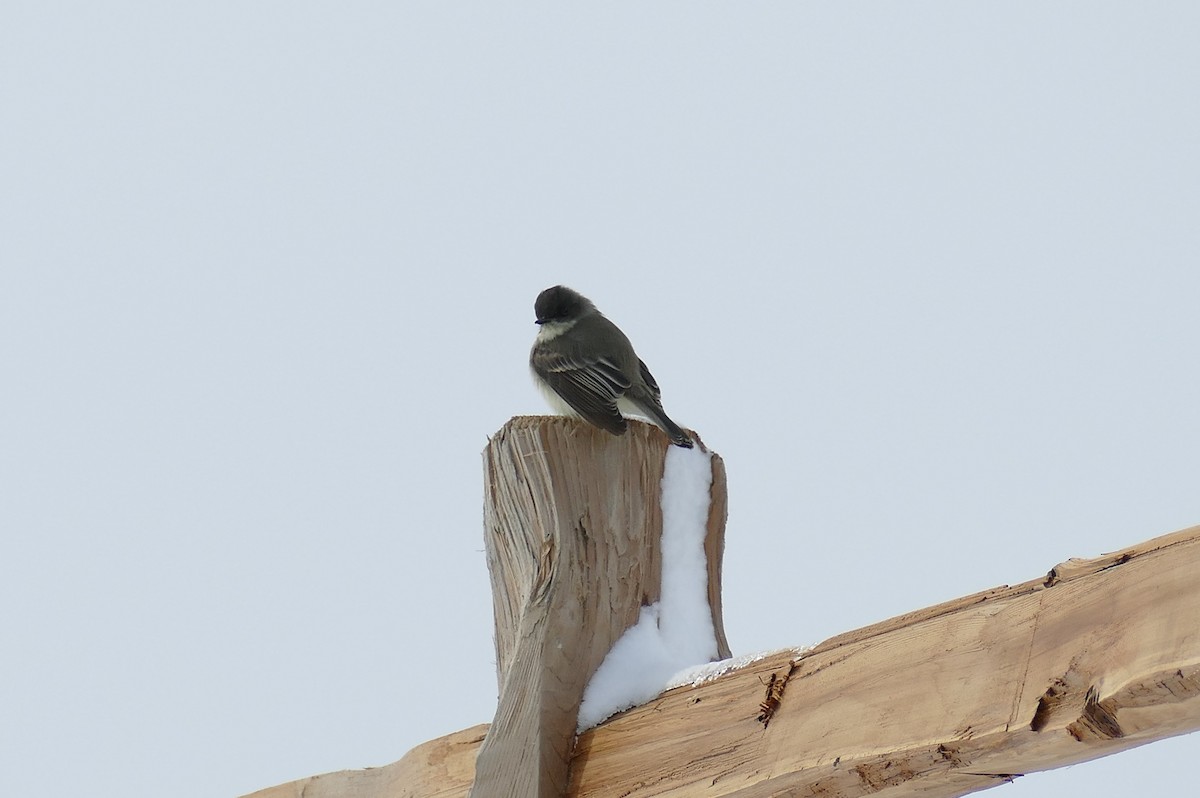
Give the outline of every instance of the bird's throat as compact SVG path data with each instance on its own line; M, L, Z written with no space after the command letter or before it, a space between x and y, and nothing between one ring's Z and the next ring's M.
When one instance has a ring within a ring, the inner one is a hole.
M536 338L536 342L546 342L554 339L570 330L576 324L576 320L566 321L567 322L553 321L548 321L540 325Z

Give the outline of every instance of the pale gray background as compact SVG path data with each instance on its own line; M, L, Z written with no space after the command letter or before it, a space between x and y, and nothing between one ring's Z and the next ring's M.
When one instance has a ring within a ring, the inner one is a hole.
M968 592L1035 577L1069 556L1091 556L1200 522L1199 384L1200 6L1194 3L604 3L9 3L0 7L0 791L7 795L230 796L323 771L389 763L420 742L490 719L495 699L490 601L481 538L481 449L511 415L543 411L525 368L537 291L560 281L586 292L631 335L662 385L667 409L725 457L730 475L725 621L734 653L805 643ZM999 788L998 795L1192 795L1197 738L1183 738Z

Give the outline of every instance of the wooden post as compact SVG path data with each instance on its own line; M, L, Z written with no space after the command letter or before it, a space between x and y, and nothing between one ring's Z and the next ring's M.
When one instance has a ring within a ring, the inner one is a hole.
M575 420L557 417L517 417L503 427L485 449L485 539L494 600L499 702L493 723L479 751L472 798L519 796L558 798L565 794L579 706L586 685L614 643L638 620L641 608L658 600L660 592L662 515L660 496L668 440L653 426L634 422L626 435L618 437ZM720 657L729 656L721 617L720 574L726 506L724 472L720 458L713 454L713 478L705 548L708 555L709 598Z

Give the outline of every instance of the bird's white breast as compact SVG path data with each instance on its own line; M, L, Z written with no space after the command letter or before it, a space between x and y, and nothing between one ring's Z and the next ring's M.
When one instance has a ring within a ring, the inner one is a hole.
M547 403L556 413L577 418L581 416L568 404L531 368L530 372L536 386L544 397Z

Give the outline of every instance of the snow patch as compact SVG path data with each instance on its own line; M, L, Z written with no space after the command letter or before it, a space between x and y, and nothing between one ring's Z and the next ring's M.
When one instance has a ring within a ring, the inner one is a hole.
M662 482L661 594L659 602L642 608L638 620L614 645L586 687L578 716L578 732L591 728L617 712L645 702L662 692L681 671L712 660L717 654L715 631L708 601L707 563L704 548L712 479L711 454L698 448L688 449L673 446L668 450Z
M671 689L683 686L700 686L725 674L748 666L765 658L787 651L795 658L813 649L812 645L807 647L778 649L759 652L690 667L675 674L668 680L665 689Z

